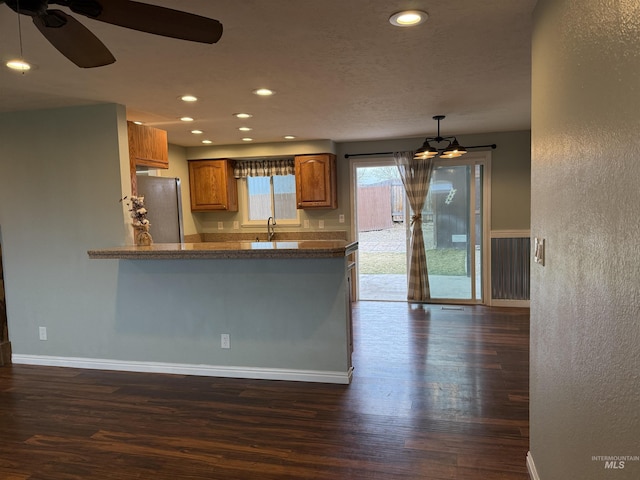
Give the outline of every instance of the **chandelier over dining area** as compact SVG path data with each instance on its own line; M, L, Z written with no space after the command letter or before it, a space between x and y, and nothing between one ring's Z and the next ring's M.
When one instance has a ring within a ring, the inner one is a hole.
M432 158L439 156L442 158L454 158L459 157L467 153L466 148L460 145L455 136L448 136L444 137L440 135L440 121L444 119L446 115L436 115L431 117L438 122L437 136L433 137L427 137L421 147L415 152L414 157L416 159L425 159ZM432 143L437 144L443 143L448 141L448 145L444 148L432 145Z

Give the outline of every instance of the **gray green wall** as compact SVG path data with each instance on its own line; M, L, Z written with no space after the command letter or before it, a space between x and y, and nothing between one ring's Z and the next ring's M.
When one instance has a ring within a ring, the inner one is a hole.
M344 373L348 370L347 348L345 259L158 261L89 260L87 250L131 243L130 219L119 198L130 191L125 108L114 104L85 107L0 114L0 221L9 331L14 355L113 360L123 362L159 362L263 369L308 370ZM220 349L220 333L230 333L232 349ZM38 326L48 329L48 341L39 341ZM172 148L172 159L182 156L180 149ZM184 166L176 165L174 172L184 174Z
M91 262L87 256L87 249L124 244L128 230L119 200L122 196L121 173L127 153L127 138L124 108L113 105L97 106L0 114L0 209L9 331L14 353L78 356L93 356L98 352L103 353L114 340L115 293L118 270L117 262ZM38 326L47 326L49 339L45 342L38 340Z
M496 144L497 148L491 151L491 162L492 178L491 187L492 205L491 230L528 230L530 223L530 155L531 149L530 132L524 132L510 132L469 135L459 135L457 138L462 145L479 145ZM349 185L350 169L349 160L344 158L345 154L403 151L415 150L422 145L425 137L390 140L341 143L337 144L338 157L339 203L349 202Z
M640 17L637 2L596 0L539 0L534 15L532 101L532 235L546 239L546 265L532 264L531 329L530 450L541 480L576 479L585 480L640 479L640 461L627 461L622 469L605 468L605 461L591 459L595 456L640 456L640 226L639 215L640 143L638 135L640 96L638 92L640 73Z

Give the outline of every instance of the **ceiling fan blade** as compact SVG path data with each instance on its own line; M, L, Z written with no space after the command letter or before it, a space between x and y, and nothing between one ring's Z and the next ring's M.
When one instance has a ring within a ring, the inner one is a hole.
M33 17L33 22L47 40L62 54L78 66L84 68L92 68L107 65L115 62L115 58L107 48L98 38L79 22L72 17L59 10L47 10L46 14Z
M93 12L89 9L83 7L83 2L76 0L69 0L68 5L73 12L84 15L96 20L148 33L174 38L197 42L212 44L217 42L221 37L223 30L222 24L216 20L189 13L168 8L129 0L99 0L92 3L100 4L100 13Z

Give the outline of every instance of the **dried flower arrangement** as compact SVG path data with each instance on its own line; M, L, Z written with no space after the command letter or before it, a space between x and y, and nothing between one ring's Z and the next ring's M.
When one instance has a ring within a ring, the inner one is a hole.
M125 196L120 201L127 201L128 199L127 205L129 208L130 214L133 220L132 224L135 230L134 237L136 244L142 246L149 246L154 242L149 232L149 228L150 224L147 218L147 210L144 205L144 196L133 196L129 197Z
M125 196L121 201L125 201L128 199L131 203L127 202L127 206L129 206L129 210L133 219L133 225L137 227L141 226L150 225L148 219L146 218L147 214L147 210L144 205L144 196L133 196L129 197Z

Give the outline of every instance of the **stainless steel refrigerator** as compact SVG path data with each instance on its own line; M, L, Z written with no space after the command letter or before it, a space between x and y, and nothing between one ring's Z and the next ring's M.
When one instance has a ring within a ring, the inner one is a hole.
M137 188L138 196L144 196L144 202L150 226L150 233L155 243L180 243L184 241L180 179L137 174Z

